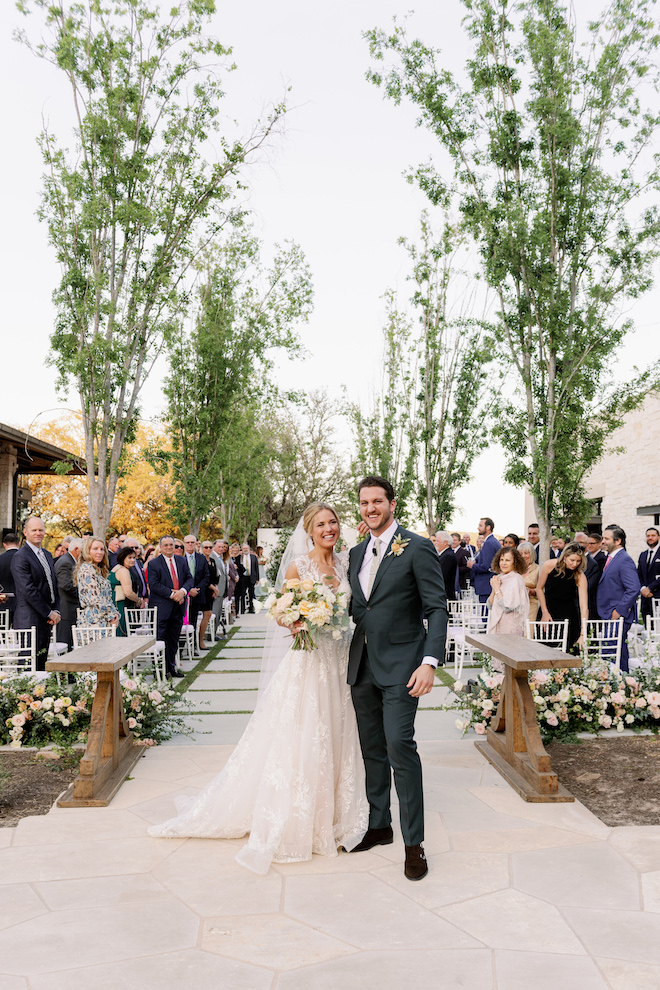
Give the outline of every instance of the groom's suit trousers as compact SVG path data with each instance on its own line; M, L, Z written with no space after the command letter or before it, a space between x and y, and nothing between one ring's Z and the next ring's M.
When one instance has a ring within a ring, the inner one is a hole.
M356 712L361 747L365 765L367 797L370 805L369 828L383 828L391 824L390 796L391 788L391 766L394 773L394 781L399 801L401 828L405 846L421 844L424 836L422 769L414 737L414 721L419 699L411 697L405 684L382 685L377 682L370 664L365 645L357 681L351 688L353 704Z

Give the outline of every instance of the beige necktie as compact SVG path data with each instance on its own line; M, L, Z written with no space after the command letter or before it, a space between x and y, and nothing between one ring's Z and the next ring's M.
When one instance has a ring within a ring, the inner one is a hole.
M374 544L373 557L369 577L366 597L369 599L371 594L376 575L380 562L380 552L381 540L377 537Z

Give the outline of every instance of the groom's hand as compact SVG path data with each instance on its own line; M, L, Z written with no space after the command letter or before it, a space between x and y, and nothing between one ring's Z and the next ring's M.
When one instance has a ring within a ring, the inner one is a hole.
M409 692L410 696L417 697L430 693L435 681L435 670L430 664L422 664L415 670L406 686L410 689Z

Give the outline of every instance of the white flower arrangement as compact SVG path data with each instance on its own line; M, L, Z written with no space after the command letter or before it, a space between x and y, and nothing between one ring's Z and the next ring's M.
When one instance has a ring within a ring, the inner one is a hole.
M543 737L571 739L580 731L596 732L613 728L620 732L627 728L637 731L644 729L660 732L660 658L656 650L648 649L648 663L636 669L634 674L618 670L608 662L596 661L579 668L530 671L529 681ZM471 727L478 735L483 735L498 706L503 675L493 672L486 662L484 671L476 677L476 683L466 686L459 682L454 685L455 699L442 707L459 712L462 717L456 720L456 727L465 734Z

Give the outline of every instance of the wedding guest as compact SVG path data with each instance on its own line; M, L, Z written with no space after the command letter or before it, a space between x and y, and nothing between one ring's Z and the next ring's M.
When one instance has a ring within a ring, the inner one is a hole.
M16 601L14 581L11 569L11 563L14 556L18 551L20 543L18 535L8 531L2 539L4 551L0 556L0 610L8 613L6 622L8 627L13 626L13 618L16 606Z
M540 528L538 522L529 523L528 530L527 540L534 548L536 563L539 563L540 533Z
M520 541L519 537L516 534L510 533L503 538L502 545L503 547L512 548L518 548Z
M435 534L436 546L439 555L447 600L454 600L457 596L457 564L456 557L451 547L451 534L446 531L440 531Z
M148 585L142 561L142 547L138 540L127 536L122 549L128 548L134 550L134 562L130 567L130 571L133 590L136 596L143 600L143 605L147 605L148 595Z
M199 602L199 607L202 616L199 631L199 638L200 648L202 648L204 643L206 631L212 612L213 605L215 600L218 596L218 581L219 581L217 564L213 552L213 545L209 540L202 542L202 553L206 560L209 576L204 599Z
M143 571L146 572L146 567L148 563L152 556L156 553L156 548L152 545L148 545L145 549L143 564Z
M58 624L61 618L59 595L52 556L41 547L46 532L40 517L28 517L23 529L25 543L11 560L11 570L14 582L16 598L16 607L14 615L14 629L36 629L36 670L44 670L53 626Z
M646 531L646 538L647 548L639 555L638 568L638 575L641 586L641 619L644 624L647 617L653 615L653 599L660 599L660 531L655 527L649 527Z
M267 559L264 554L263 547L258 545L256 551L259 567L259 582L263 582L265 580L266 574L265 568L267 563Z
M229 586L229 544L224 539L218 539L214 542L212 556L216 566L218 581L217 580L218 593L213 602L212 611L216 618L216 639L220 638L222 633L226 633L223 608L225 598L230 597Z
M538 604L536 592L536 587L538 582L539 566L535 558L535 547L528 541L524 541L519 544L518 549L526 565L526 569L523 575L529 598L528 621L532 622L536 621L538 609Z
M115 535L107 541L107 547L108 561L110 568L114 567L116 563L116 558L119 551L122 548L118 539Z
M471 538L469 533L464 533L461 537L461 541L464 546L468 551L470 558L473 558L476 554L477 551L475 546L471 544Z
M585 575L587 580L588 592L588 602L589 616L593 618L597 617L597 590L601 574L601 570L598 564L588 552L589 538L585 532L577 531L573 542L578 543L582 548L585 553L586 566Z
M59 559L65 551L65 549L62 543L58 543L55 547L52 555L54 560Z
M239 544L235 542L230 545L230 554L237 576L234 585L234 592L233 594L235 615L238 616L244 609L245 584L244 579L245 572L243 563L241 559L241 548Z
M203 554L196 551L197 538L192 534L187 534L183 541L185 556L193 580L193 584L188 593L188 621L195 631L197 627L197 618L205 601L209 580L209 572L207 560ZM203 640L200 636L200 640L196 644L196 652L201 655L206 653L203 647Z
M135 551L133 547L125 545L117 554L117 562L110 572L108 577L112 590L113 598L119 617L116 636L127 636L127 630L125 616L125 609L128 603L128 608L144 608L144 600L135 590L131 570L135 563L136 559Z
M244 610L251 614L255 613L254 604L255 587L259 579L259 567L258 558L248 543L244 543L242 547L241 558L244 569Z
M603 543L608 551L608 558L603 569L597 592L597 604L599 617L604 620L623 619L623 637L620 668L627 673L629 656L627 644L628 629L636 618L636 605L641 587L635 563L625 549L626 533L620 526L612 525L605 528L603 535Z
M119 613L113 601L111 585L108 579L109 569L105 544L102 540L92 537L84 541L79 559L74 570L73 580L77 588L80 601L80 610L78 624L82 626L117 626L119 619Z
M576 643L581 650L583 645L582 620L588 619L588 587L585 573L586 567L586 554L578 543L573 542L566 545L558 559L549 559L541 568L537 590L539 609L538 620L545 622L569 620L568 633L568 648L572 649Z
M607 560L607 554L602 548L602 533L592 533L588 535L588 552L590 557L598 564L601 574L606 560Z
M500 548L499 542L493 534L494 522L490 517L481 517L478 528L479 537L483 537L483 544L475 559L466 563L471 572L471 582L480 602L486 603L490 594L491 563L495 555Z
M66 644L70 651L73 647L72 628L77 622L77 611L80 606L78 591L73 580L73 572L79 558L84 540L80 538L71 538L67 552L56 561L54 566L60 597L60 604L61 620L56 629L56 636L57 642Z
M556 537L551 540L550 558L558 559L561 555L566 544L562 537Z
M174 544L174 554L177 556L184 556L184 547L181 541L177 539Z
M176 660L188 589L192 587L193 581L186 560L174 552L175 544L174 538L168 535L162 537L159 544L161 553L150 561L149 572L150 605L158 609L157 630L157 639L165 642L167 677L184 677L183 673L176 668Z
M490 581L492 590L489 600L489 609L487 627L487 633L525 636L529 611L529 599L523 575L526 570L526 562L516 548L502 547L494 556L491 565L494 574Z
M234 615L238 615L238 598L240 591L240 585L243 574L243 565L240 560L241 549L238 543L232 543L229 548L229 596L232 600L232 607Z
M463 538L459 538L459 544L454 550L457 565L457 569L459 590L467 590L469 585L469 576L470 572L466 562L471 559L470 550L465 544Z

